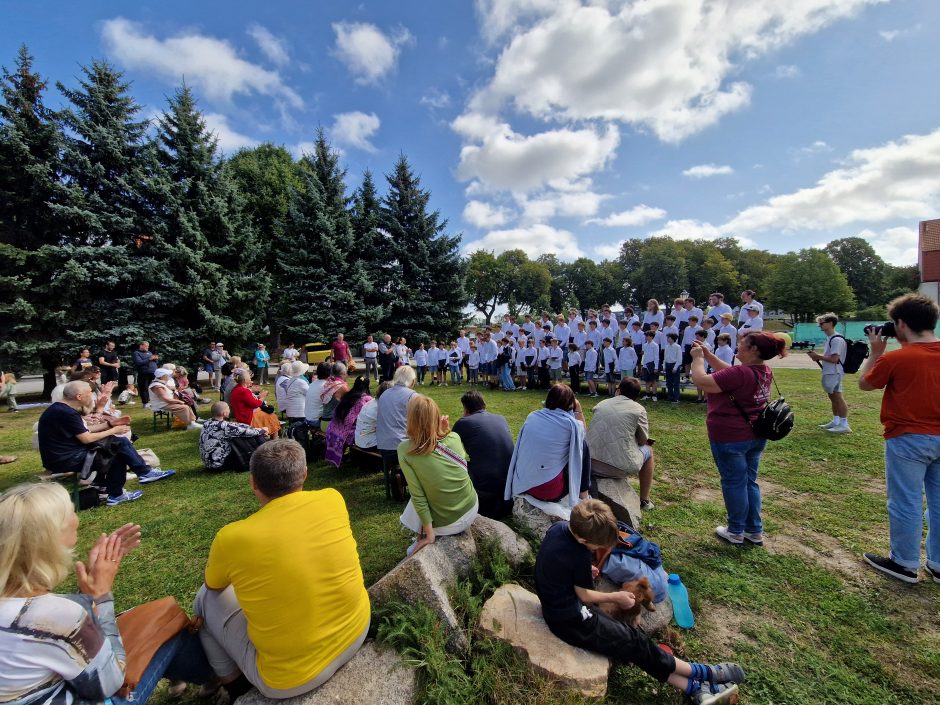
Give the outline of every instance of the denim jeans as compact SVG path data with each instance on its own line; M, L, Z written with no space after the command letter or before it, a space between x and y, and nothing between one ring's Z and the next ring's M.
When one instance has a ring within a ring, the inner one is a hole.
M417 376L419 384L423 384L428 369L426 365L416 365L417 372Z
M926 554L928 564L932 570L940 570L940 435L914 434L906 434L885 440L885 457L890 537L891 559L908 569L916 571L920 565L920 550L925 515L928 527ZM922 514L923 499L926 492L927 514Z
M203 649L199 635L184 631L167 642L158 650L146 668L139 683L126 699L116 695L109 699L115 705L144 705L162 678L185 681L189 683L205 684L213 674Z
M500 369L500 384L504 390L512 391L515 390L515 386L512 380L511 371L511 364L503 364Z
M457 364L449 364L451 383L456 384L461 381L461 375L460 366Z
M758 468L761 455L767 443L766 439L755 439L749 441L726 443L710 442L713 457L720 474L722 491L728 517L728 532L738 534L743 532L754 533L762 533L762 524L760 515L761 505L761 495L757 480Z

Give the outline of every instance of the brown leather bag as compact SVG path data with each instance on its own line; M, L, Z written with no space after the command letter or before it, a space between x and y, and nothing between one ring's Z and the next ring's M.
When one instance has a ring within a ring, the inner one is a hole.
M173 597L165 597L135 607L117 616L116 622L126 653L125 681L118 694L125 699L137 685L145 670L158 650L168 641L187 628L192 626L191 620Z

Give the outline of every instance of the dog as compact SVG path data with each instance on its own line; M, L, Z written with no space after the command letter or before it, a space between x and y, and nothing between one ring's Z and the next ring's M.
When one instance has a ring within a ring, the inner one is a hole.
M607 615L616 620L634 627L638 626L643 609L653 612L657 610L654 605L654 594L646 577L623 583L620 590L632 593L636 600L633 607L626 609L612 603L605 603L599 606Z

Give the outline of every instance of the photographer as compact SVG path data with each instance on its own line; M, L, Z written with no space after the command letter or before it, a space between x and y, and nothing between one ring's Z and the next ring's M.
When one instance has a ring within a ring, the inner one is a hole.
M812 350L806 354L820 366L822 371L822 387L830 399L833 416L831 421L818 427L833 433L851 433L847 418L848 408L844 398L842 385L844 374L843 367L848 349L844 336L836 334L835 327L839 319L835 313L826 313L816 318L816 322L827 338L822 356Z
M923 496L926 489L928 531L927 542L927 571L935 582L940 582L940 342L934 333L940 312L936 303L923 295L909 294L891 301L888 309L901 349L885 353L889 330L881 327L868 330L871 354L860 370L859 387L862 391L884 389L881 412L885 441L885 454L890 540L890 552L888 558L865 552L864 560L875 569L906 583L917 583L920 564L920 548L923 532Z

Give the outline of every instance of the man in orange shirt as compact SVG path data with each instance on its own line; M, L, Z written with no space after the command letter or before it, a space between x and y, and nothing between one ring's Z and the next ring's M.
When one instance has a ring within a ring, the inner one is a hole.
M940 313L937 303L920 294L909 294L891 301L888 311L901 346L897 351L885 352L887 341L880 329L869 331L871 354L860 370L859 387L862 391L885 389L881 410L885 441L885 456L891 553L887 557L865 552L864 560L877 570L906 583L917 583L923 530L923 496L926 491L928 533L926 570L935 582L940 582L940 342L934 333Z

